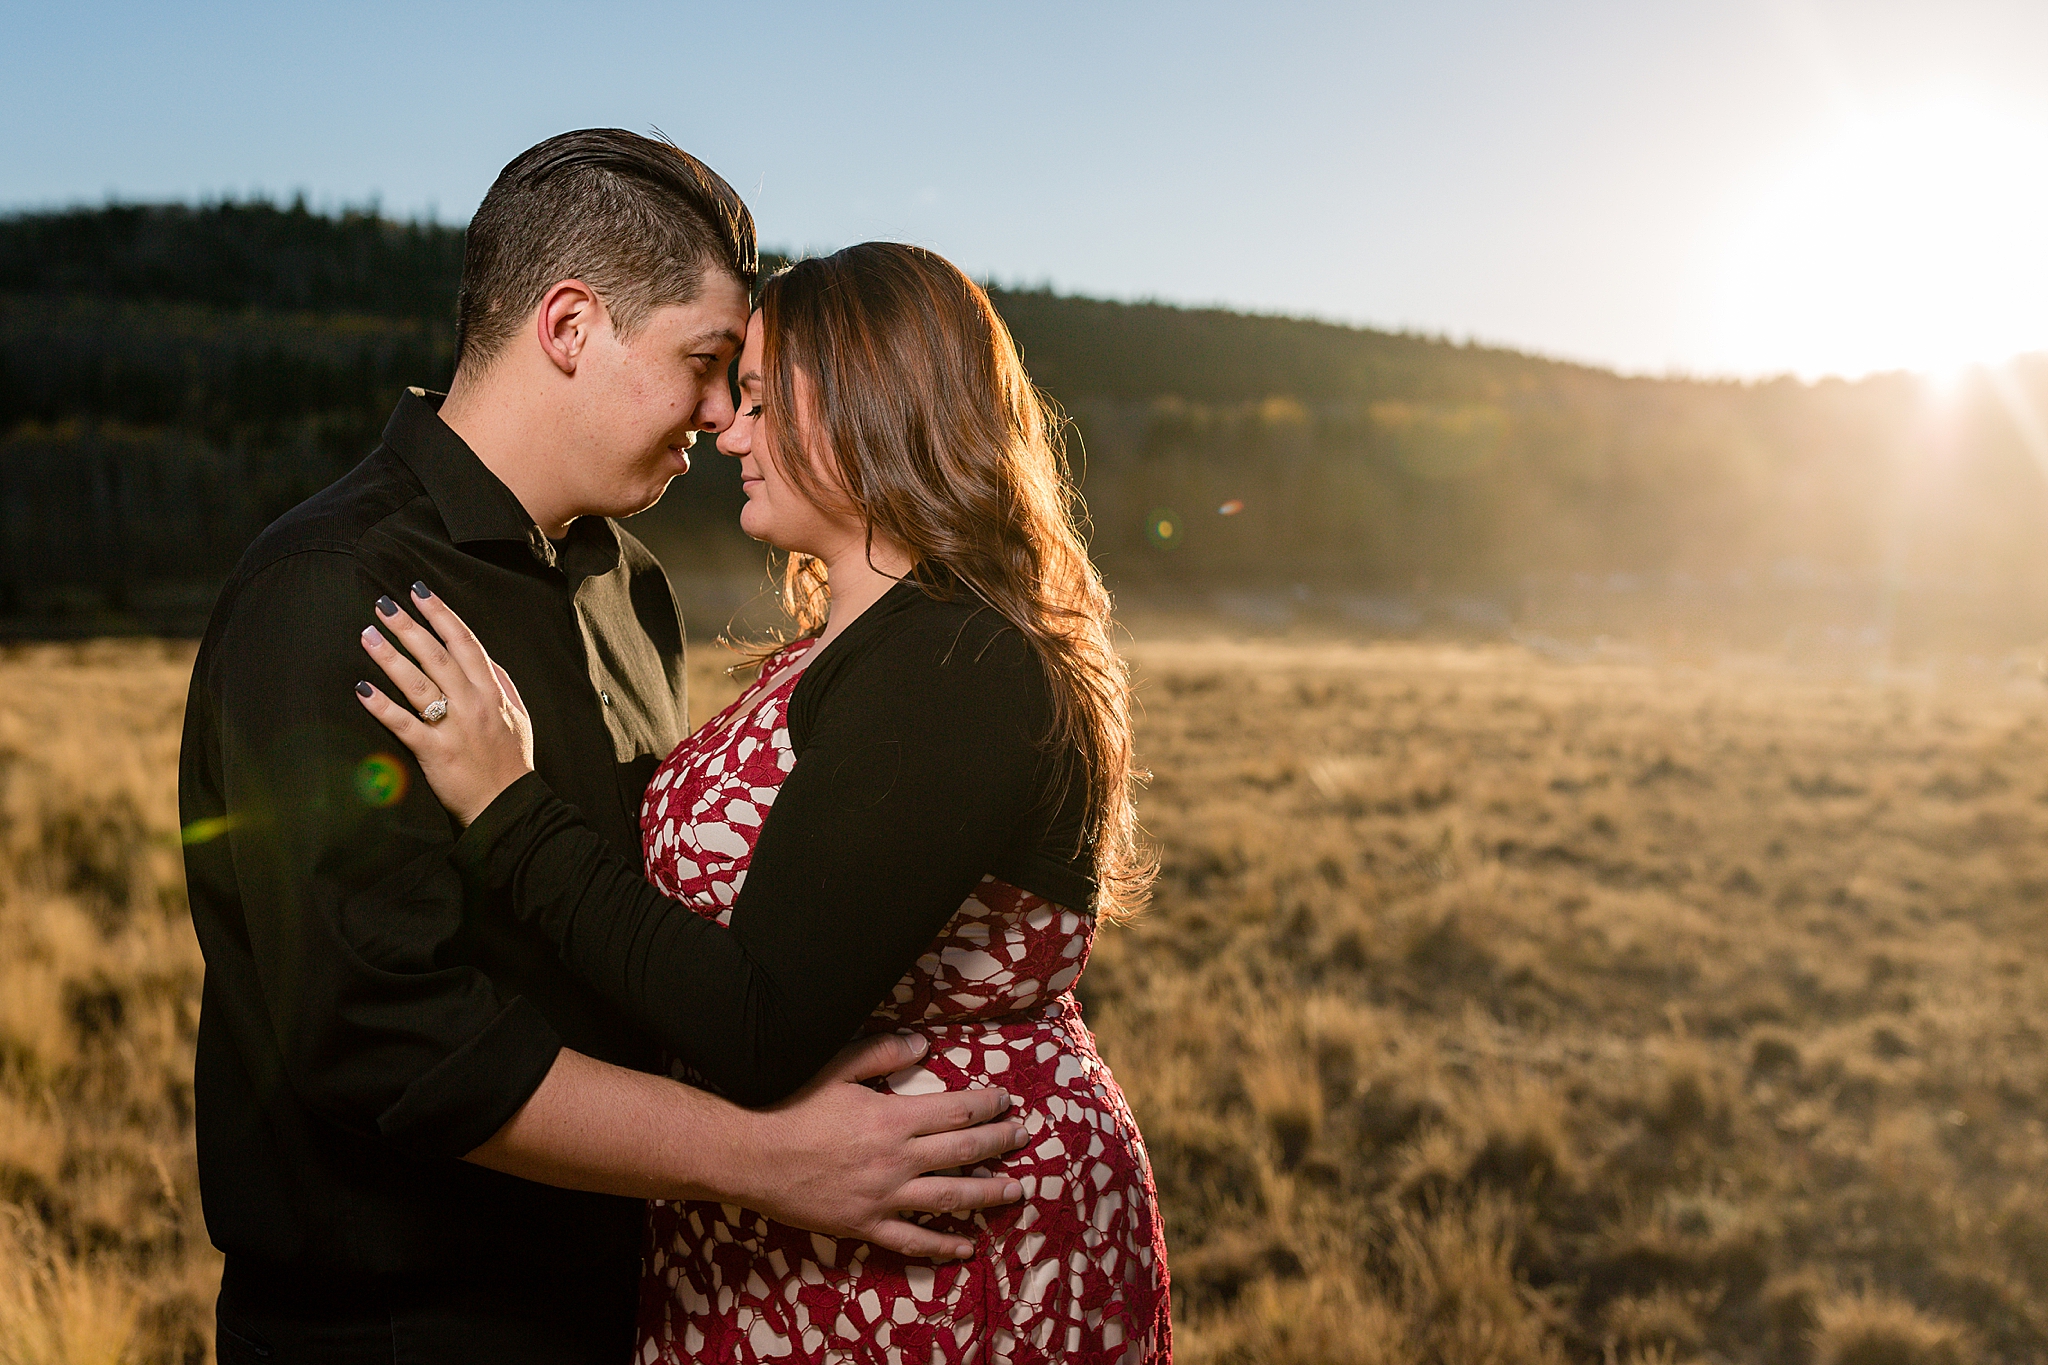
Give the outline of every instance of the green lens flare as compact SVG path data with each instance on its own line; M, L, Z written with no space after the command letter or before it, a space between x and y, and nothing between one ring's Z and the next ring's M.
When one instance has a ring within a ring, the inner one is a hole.
M240 822L231 814L197 820L183 827L181 831L181 843L187 846L199 845L211 842L230 832Z
M356 769L354 779L358 795L368 806L383 808L394 805L404 798L409 784L408 770L401 761L389 754L379 753L367 757Z
M1177 546L1183 536L1183 523L1178 514L1170 508L1156 508L1148 515L1145 528L1147 538L1156 548L1169 549Z

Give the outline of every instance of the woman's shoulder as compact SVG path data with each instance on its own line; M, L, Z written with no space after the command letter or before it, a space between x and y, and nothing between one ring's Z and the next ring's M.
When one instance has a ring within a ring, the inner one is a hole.
M994 607L964 586L936 588L908 580L898 584L845 632L846 656L864 655L872 662L890 661L922 667L979 672L1012 668L1032 656L1026 638Z
M1033 709L1045 690L1042 670L1026 638L993 607L967 591L937 596L921 585L907 581L897 585L812 660L797 690L795 705L806 717L834 698L886 701L899 706L934 704L1015 711L1020 705Z

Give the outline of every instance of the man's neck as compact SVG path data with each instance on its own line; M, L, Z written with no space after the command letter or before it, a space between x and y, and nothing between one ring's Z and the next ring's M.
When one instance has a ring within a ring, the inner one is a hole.
M522 401L522 387L491 371L479 376L457 374L440 409L441 419L512 493L538 528L551 540L561 540L578 513L562 504L559 497L550 497L552 479L549 474L552 423L546 413L527 410L532 406Z

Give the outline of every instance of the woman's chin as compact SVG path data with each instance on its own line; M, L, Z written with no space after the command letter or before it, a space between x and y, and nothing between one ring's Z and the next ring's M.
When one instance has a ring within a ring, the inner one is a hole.
M739 522L742 531L752 539L767 544L776 549L787 551L792 548L776 536L772 530L771 519L761 513L750 503L740 511Z

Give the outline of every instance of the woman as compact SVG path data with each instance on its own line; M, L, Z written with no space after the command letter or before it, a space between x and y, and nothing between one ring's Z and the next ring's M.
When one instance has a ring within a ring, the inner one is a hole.
M1022 1186L1022 1202L949 1222L974 1245L968 1260L936 1266L770 1223L731 1205L655 1204L643 1272L640 1360L1166 1361L1169 1357L1167 1274L1155 1192L1139 1134L1071 996L1099 919L1135 909L1151 878L1134 836L1126 678L1108 640L1108 600L1080 541L1043 406L985 293L937 255L873 242L795 266L766 285L738 366L743 410L718 447L741 462L747 532L790 552L783 593L800 638L765 657L746 692L669 756L643 798L644 871L625 865L527 770L515 687L462 672L403 611L383 621L424 662L426 678L372 631L365 644L415 706L441 698L512 722L471 728L458 746L373 690L364 703L413 748L438 795L469 828L456 849L467 875L513 889L517 913L550 935L569 964L655 1032L698 1079L750 1104L789 1094L855 1032L912 1028L930 1039L926 1062L888 1079L900 1093L994 1085L1008 1090L1032 1139L998 1167ZM415 603L444 636L463 628L436 598Z

